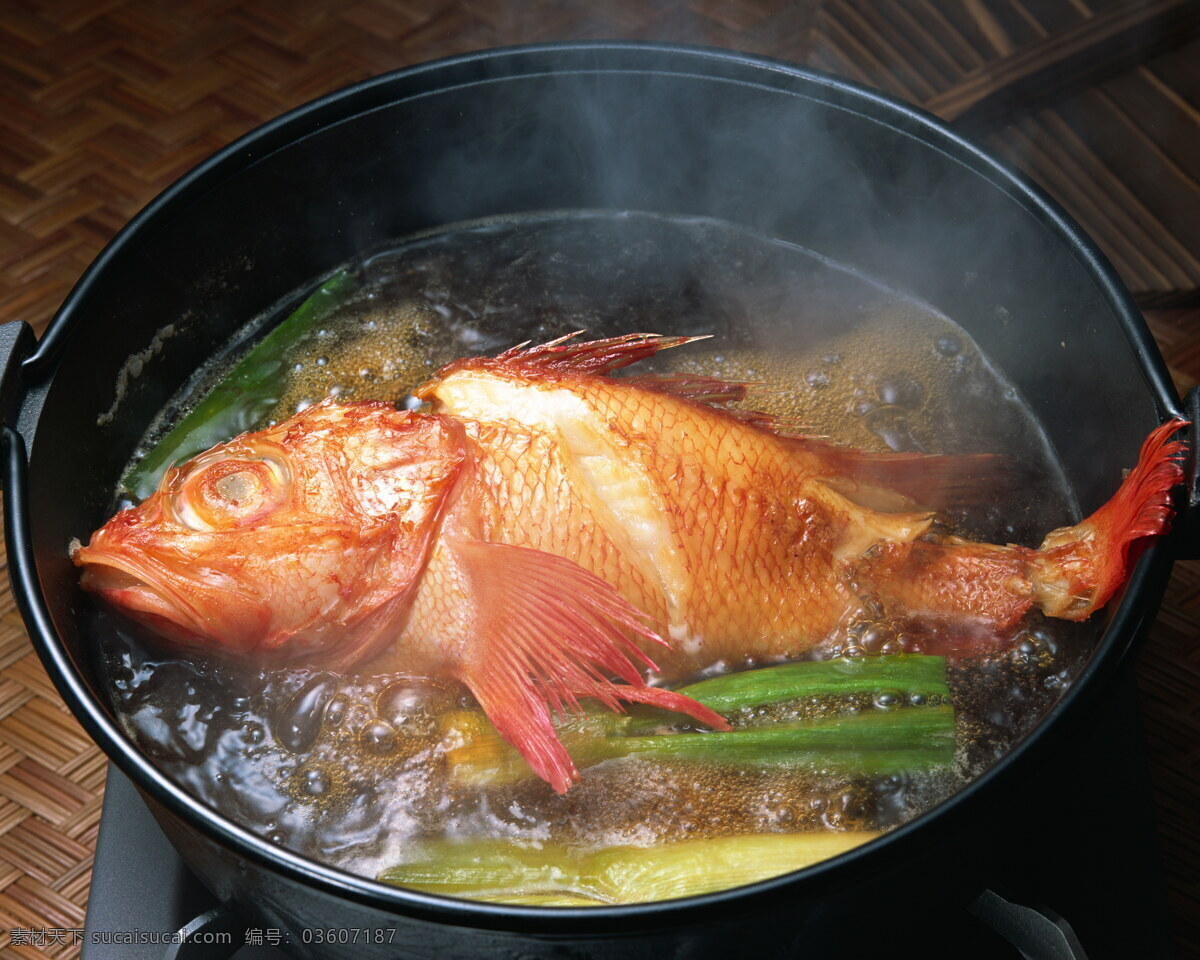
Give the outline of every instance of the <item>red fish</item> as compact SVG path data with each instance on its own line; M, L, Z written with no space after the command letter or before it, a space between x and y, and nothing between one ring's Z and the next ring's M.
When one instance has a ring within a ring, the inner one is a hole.
M708 378L612 378L613 371L687 339L633 335L591 342L564 340L451 363L419 391L431 412L404 412L382 402L321 403L270 429L240 436L168 471L155 495L113 518L73 555L87 587L177 644L204 650L455 677L470 689L496 727L558 792L579 776L551 723L552 710L571 710L586 696L617 709L621 700L654 704L722 729L723 719L697 702L646 683L645 670L681 676L722 660L796 657L830 636L868 596L901 618L981 623L994 633L1010 629L1030 609L1079 621L1098 609L1122 583L1136 542L1166 529L1171 487L1182 478L1176 420L1153 431L1114 498L1082 523L1052 531L1039 549L975 543L932 534L930 505L994 474L995 458L863 453L788 434L768 417L733 410L745 388Z

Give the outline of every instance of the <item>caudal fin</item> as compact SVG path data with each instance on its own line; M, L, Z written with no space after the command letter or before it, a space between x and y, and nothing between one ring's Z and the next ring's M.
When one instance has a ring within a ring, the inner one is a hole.
M1028 565L1036 602L1046 615L1075 621L1086 619L1112 596L1122 583L1145 538L1167 531L1172 514L1170 492L1184 478L1181 460L1187 445L1172 438L1187 422L1177 418L1157 428L1145 440L1137 464L1125 478L1115 495L1094 513L1077 525L1056 529L1048 535Z
M1051 531L1037 551L1021 546L974 543L954 538L882 542L854 562L854 579L885 605L893 616L953 624L961 628L974 622L986 629L967 633L974 642L1003 634L1036 606L1049 616L1081 621L1103 605L1124 582L1130 565L1146 537L1165 532L1171 518L1170 491L1182 478L1180 459L1185 444L1170 439L1185 423L1177 419L1156 429L1145 441L1137 463L1108 502L1080 524Z

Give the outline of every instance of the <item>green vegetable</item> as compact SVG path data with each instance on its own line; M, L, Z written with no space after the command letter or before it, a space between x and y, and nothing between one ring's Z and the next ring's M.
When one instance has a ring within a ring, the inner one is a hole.
M819 775L879 778L951 763L955 750L953 709L947 705L879 710L803 723L776 724L724 732L667 734L655 736L623 736L620 727L628 728L630 718L616 715L603 734L583 725L559 734L578 767L587 767L608 759L627 757L659 761L688 761L714 764L802 769ZM479 714L459 714L449 721L446 729L460 742L446 752L455 776L462 782L498 785L515 782L532 775L526 762Z
M953 709L946 704L945 658L911 655L851 661L812 661L759 669L703 681L680 690L721 712L821 695L873 694L885 689L898 694L897 700L929 699L931 705L868 710L807 721L781 722L747 726L728 732L645 734L662 726L663 721L605 711L564 718L556 724L559 737L578 766L585 767L617 757L803 769L819 775L877 778L951 763L955 750ZM451 714L442 722L448 761L459 781L497 785L519 781L532 775L525 760L500 736L480 712L464 711Z
M653 901L696 895L759 881L803 868L846 851L878 835L870 832L848 833L818 832L795 834L771 834L712 838L645 847L621 846L586 852L559 844L524 845L506 841L457 842L445 841L421 845L414 861L384 870L379 880L427 892L513 903L565 906Z
M854 695L892 689L910 697L949 696L944 657L900 653L899 655L807 661L722 675L680 688L677 692L688 696L721 713L780 701L822 696Z
M453 711L444 715L440 723L443 742L447 745L446 757L456 777L463 782L498 785L516 782L533 776L527 761L501 737L484 714L478 711ZM631 721L630 715L606 712L562 719L555 725L559 738L578 766L588 766L621 753L613 753L609 742L618 742Z
M806 723L780 724L723 732L615 738L604 741L610 756L635 756L648 758L686 760L718 764L800 767L817 773L879 777L950 762L954 754L954 714L949 706L878 710Z
M290 315L254 346L212 390L149 452L121 479L124 488L140 500L154 492L166 470L172 465L257 426L279 401L287 379L286 354L293 346L311 333L321 321L355 289L357 282L351 274L340 270L323 283Z

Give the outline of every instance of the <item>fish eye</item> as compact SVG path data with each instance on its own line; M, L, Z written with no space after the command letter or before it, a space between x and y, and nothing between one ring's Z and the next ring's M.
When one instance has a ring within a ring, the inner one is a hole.
M251 470L239 470L234 473L221 476L213 485L213 491L220 497L231 504L237 506L242 502L251 498L257 490L258 478Z
M288 500L291 492L291 477L287 462L281 451L266 449L261 444L253 447L244 442L219 448L192 461L170 482L168 502L177 521L194 531L210 531L241 526L261 519Z

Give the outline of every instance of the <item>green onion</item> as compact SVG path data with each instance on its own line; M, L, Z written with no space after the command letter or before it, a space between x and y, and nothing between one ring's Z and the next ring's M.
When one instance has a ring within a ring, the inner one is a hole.
M954 714L949 706L878 710L806 723L780 724L723 732L616 738L604 742L611 756L631 756L659 760L687 760L712 764L798 767L822 774L873 777L889 776L909 770L948 763L954 758Z
M532 774L526 760L500 736L485 715L477 711L453 711L443 716L440 725L443 742L447 745L446 758L459 782L480 785L504 785L529 778ZM624 755L620 746L624 741L621 735L631 722L630 715L606 712L562 719L555 726L561 741L578 766L587 767L611 757Z
M953 709L949 706L944 657L900 655L853 661L813 661L759 669L703 681L680 690L723 713L777 701L893 691L905 703L928 701L930 705L875 708L810 720L747 725L729 732L647 734L660 728L663 721L601 711L560 720L556 726L561 740L578 767L584 768L608 759L627 757L649 760L801 769L819 775L878 778L950 764L955 750ZM531 777L530 769L518 752L504 741L481 713L464 711L449 715L442 723L447 760L457 780L478 785L503 785Z
M645 847L619 846L588 852L560 844L525 845L507 841L437 842L420 845L412 862L387 869L378 878L384 882L438 894L534 905L565 906L641 902L691 896L755 882L798 870L847 851L878 835L870 832L815 832L796 834L770 834L712 838Z
M166 470L172 465L257 426L277 404L287 383L286 353L310 333L357 285L355 278L345 271L339 271L317 288L298 308L254 346L212 390L122 478L123 487L137 499L144 499L154 492Z
M722 675L686 686L677 691L721 713L776 702L822 696L845 696L893 689L909 697L949 696L944 657L913 654L894 655L798 662Z
M724 732L682 733L638 737L616 735L561 738L577 766L588 767L604 760L625 757L656 761L687 761L715 765L801 769L817 775L880 778L951 764L955 754L954 713L949 705L879 710L803 723L776 724ZM470 739L446 751L456 779L478 785L503 785L532 776L518 752L472 717L471 723L476 724ZM465 730L461 720L455 731L461 736Z

